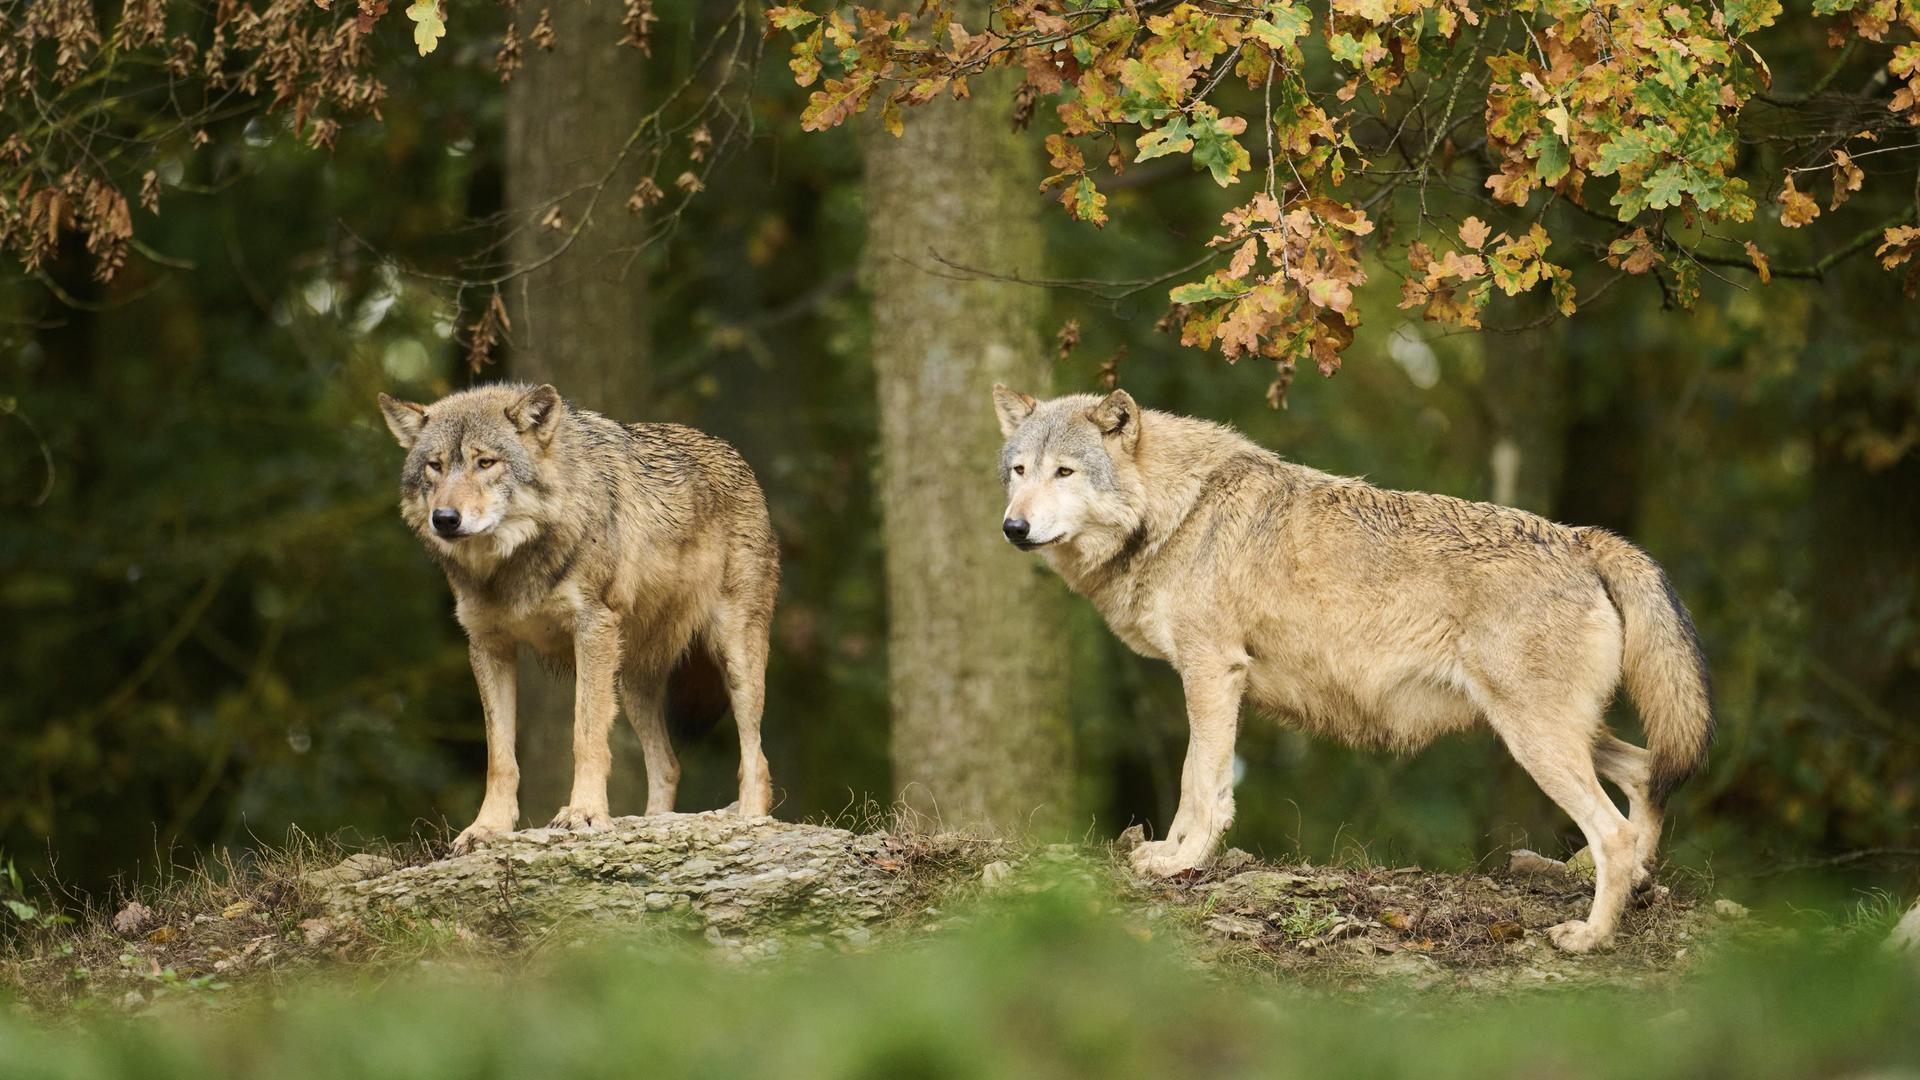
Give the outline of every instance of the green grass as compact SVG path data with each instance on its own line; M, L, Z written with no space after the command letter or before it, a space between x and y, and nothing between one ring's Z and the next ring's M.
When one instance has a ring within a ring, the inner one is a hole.
M536 955L522 965L443 965L398 976L345 968L265 992L178 991L134 1018L93 1013L53 1023L0 1009L0 1076L13 1080L98 1077L449 1078L581 1076L940 1077L1522 1077L1774 1077L1920 1075L1920 980L1861 935L1827 935L1823 948L1773 948L1729 955L1669 990L1541 992L1492 999L1381 988L1330 996L1295 992L1280 982L1196 971L1176 934L1149 935L1091 893L1065 885L1033 897L990 903L919 945L852 952L799 951L775 961L739 965L656 942L607 941Z

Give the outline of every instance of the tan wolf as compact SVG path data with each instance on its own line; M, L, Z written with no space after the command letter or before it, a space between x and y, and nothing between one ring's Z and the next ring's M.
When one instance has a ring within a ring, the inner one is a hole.
M1411 752L1439 734L1485 722L1584 834L1596 861L1596 893L1589 917L1552 926L1549 936L1561 949L1584 951L1609 945L1630 890L1649 884L1664 804L1671 793L1702 761L1714 731L1708 674L1691 620L1658 564L1634 546L1602 529L1565 527L1515 509L1423 493L1388 491L1288 462L1219 424L1140 408L1125 391L1040 401L997 385L992 396L1006 439L999 466L1010 497L1002 528L1009 541L1040 554L1134 651L1171 662L1183 681L1190 731L1178 808L1165 839L1140 846L1132 860L1139 871L1167 876L1207 861L1233 817L1233 748L1243 699L1293 725L1363 745ZM1647 750L1614 738L1601 716L1623 675L1647 730ZM1602 775L1626 792L1630 816L1623 816L1600 785Z
M749 817L769 813L772 787L760 737L769 631L778 584L777 546L762 491L747 463L729 444L684 426L660 423L624 424L567 404L552 386L488 385L461 391L426 406L378 396L386 422L407 454L400 484L401 515L443 567L456 598L456 617L467 633L486 723L488 765L484 798L476 820L454 842L459 851L517 827L519 774L515 754L517 647L525 645L551 664L575 672L574 775L570 800L551 821L558 828L593 830L608 822L609 731L620 700L644 750L648 814L672 811L679 773L662 710L667 676L690 649L708 649L724 676L741 744L738 812Z

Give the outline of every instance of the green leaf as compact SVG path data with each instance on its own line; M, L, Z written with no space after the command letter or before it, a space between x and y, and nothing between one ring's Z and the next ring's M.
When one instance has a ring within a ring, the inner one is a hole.
M1292 48L1296 40L1308 32L1311 18L1310 12L1303 6L1288 2L1270 4L1267 11L1267 17L1256 19L1247 25L1246 30L1254 39L1274 49L1283 51Z
M1082 174L1063 194L1063 201L1075 219L1103 226L1108 219L1105 209L1107 197L1098 191L1091 177Z
M1533 141L1530 150L1536 160L1536 174L1543 183L1550 185L1558 183L1570 169L1570 152L1566 143L1554 135L1543 133Z
M1592 170L1593 174L1605 176L1615 174L1623 167L1634 165L1646 161L1652 156L1653 148L1644 134L1639 129L1630 129L1621 132L1601 146L1598 159Z
M1736 35L1744 35L1772 25L1782 11L1780 0L1725 0L1724 9L1729 26Z
M1333 36L1329 43L1330 54L1333 59L1355 67L1361 66L1365 48L1360 40L1345 32Z
M1176 287L1169 292L1171 302L1178 304L1196 304L1210 301L1236 298L1250 291L1251 286L1216 273L1201 282L1188 284Z
M1161 128L1147 132L1139 137L1136 143L1138 151L1135 161L1140 162L1176 153L1186 153L1193 150L1194 144L1188 119L1183 115L1176 115Z
M779 29L791 31L819 21L820 16L799 7L784 6L767 9L766 16L771 25Z
M1245 119L1236 117L1220 118L1211 105L1195 105L1191 130L1193 140L1192 158L1196 165L1207 169L1217 184L1224 187L1235 182L1238 173L1248 168L1251 163L1250 155L1234 136L1246 129Z
M1646 201L1648 206L1655 209L1665 208L1679 205L1685 192L1684 173L1679 164L1667 164L1646 180Z

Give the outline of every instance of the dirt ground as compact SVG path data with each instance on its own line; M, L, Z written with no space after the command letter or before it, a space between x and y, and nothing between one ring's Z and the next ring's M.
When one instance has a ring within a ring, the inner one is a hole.
M996 899L1078 884L1142 934L1178 934L1200 964L1336 993L1395 981L1416 990L1515 992L1561 984L1642 984L1683 975L1715 944L1763 931L1736 905L1676 888L1658 890L1629 912L1614 950L1586 956L1560 954L1546 941L1547 927L1586 912L1591 888L1577 868L1522 855L1508 872L1463 875L1404 868L1280 865L1229 849L1210 868L1167 881L1138 880L1125 867L1124 849L872 832L711 814L618 819L607 832L581 835L527 829L473 854L451 857L428 842L350 854L312 843L189 872L64 925L22 936L0 952L0 986L33 1014L146 1009L180 1001L232 998L217 991L273 988L318 971L346 967L368 974L426 963L512 965L534 961L545 949L595 933L639 934L747 962L800 948L881 949L939 932Z

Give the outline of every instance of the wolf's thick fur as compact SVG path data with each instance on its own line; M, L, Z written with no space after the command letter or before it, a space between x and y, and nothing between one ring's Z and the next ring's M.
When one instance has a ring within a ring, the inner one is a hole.
M1551 928L1555 944L1577 952L1609 944L1630 889L1649 882L1665 800L1704 758L1714 728L1707 672L1691 621L1656 562L1629 543L1600 529L1564 527L1520 510L1429 494L1390 491L1290 463L1223 426L1141 408L1124 391L1044 401L996 386L994 403L1007 438L1000 466L1011 497L1003 527L1012 541L1039 552L1136 652L1170 661L1183 679L1191 733L1177 812L1165 839L1141 846L1132 858L1141 871L1168 875L1209 859L1233 816L1232 749L1243 698L1289 723L1354 743L1410 752L1440 734L1485 722L1582 830L1594 855L1598 883L1590 916ZM1648 750L1620 741L1605 729L1602 714L1623 675L1648 731ZM1630 816L1623 817L1600 785L1602 774L1627 793Z
M455 841L461 851L517 825L519 772L515 757L516 651L522 644L577 676L572 797L552 820L557 827L593 830L607 821L608 737L619 699L642 745L648 781L647 813L670 812L680 774L662 712L667 675L691 648L709 649L724 675L740 738L739 812L750 817L769 812L772 786L759 738L769 631L778 583L777 547L762 491L746 461L726 442L675 424L623 424L564 402L552 386L494 385L467 389L424 407L379 395L392 434L408 452L401 479L401 514L444 568L456 598L456 617L466 631L486 719L488 765L485 795L477 818Z

